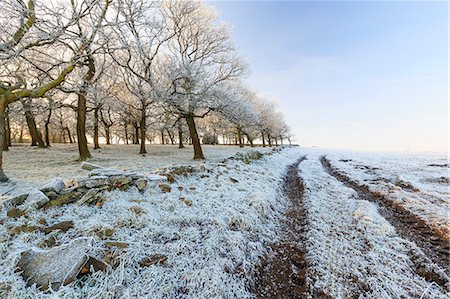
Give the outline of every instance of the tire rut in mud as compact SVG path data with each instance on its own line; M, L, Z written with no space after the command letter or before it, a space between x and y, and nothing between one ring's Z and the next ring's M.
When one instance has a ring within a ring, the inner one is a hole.
M283 235L280 242L273 244L270 248L271 254L265 258L262 264L256 271L256 279L254 288L257 298L275 298L279 299L296 298L307 298L308 287L306 279L306 272L308 265L305 258L306 252L303 245L306 228L306 212L303 206L302 198L304 191L303 181L299 175L298 166L307 157L303 157L289 167L283 182L282 190L290 202L290 207L286 213L287 220L283 225Z
M355 190L360 199L369 201L377 204L379 213L393 226L395 227L400 236L416 244L418 248L411 248L408 254L414 264L415 272L427 280L434 282L449 291L449 274L450 248L448 242L444 240L429 227L426 222L402 206L397 204L392 200L372 191L366 186L359 185L344 174L332 167L330 162L325 156L321 156L321 162L325 170L332 176L349 188Z

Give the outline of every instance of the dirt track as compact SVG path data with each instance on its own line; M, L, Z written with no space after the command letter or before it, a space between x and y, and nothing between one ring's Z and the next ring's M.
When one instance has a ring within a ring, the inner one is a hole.
M356 191L360 199L370 201L376 203L380 214L394 226L400 236L416 244L418 248L411 248L409 255L414 264L415 270L417 274L423 277L428 281L433 281L448 290L449 277L444 273L443 268L448 273L450 269L449 264L450 259L449 252L449 244L438 235L421 219L416 215L407 210L402 206L396 204L391 200L379 194L370 191L368 187L359 185L348 177L334 169L324 155L321 159L322 165L327 172L341 182L347 187Z
M304 249L304 235L306 228L306 212L303 206L302 198L304 190L303 183L299 175L298 166L306 157L302 157L295 163L289 166L287 174L284 179L283 187L283 191L288 198L291 205L286 214L288 220L284 225L283 234L280 242L273 244L270 248L272 252L266 259L263 264L258 270L255 291L258 298L278 298L282 299L295 298L307 298L308 287L306 277L308 264L305 258L306 251Z

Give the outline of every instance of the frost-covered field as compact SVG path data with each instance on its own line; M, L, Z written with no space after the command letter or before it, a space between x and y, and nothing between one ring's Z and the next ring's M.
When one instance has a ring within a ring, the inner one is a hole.
M450 181L447 154L409 154L387 153L351 153L342 152L328 154L332 166L343 172L358 184L368 186L370 190L388 197L412 212L431 225L438 233L450 241Z
M106 273L97 272L82 284L76 283L61 288L53 296L74 298L247 298L252 296L248 288L248 281L255 266L265 251L265 244L277 239L278 224L286 201L277 190L286 167L298 157L298 149L287 149L248 164L233 160L223 164L208 162L204 165L207 171L186 178L180 177L171 185L172 191L167 193L152 185L142 194L134 187L127 191L113 191L106 194L107 200L102 207L70 204L45 210L29 211L27 216L15 219L6 217L3 209L0 230L0 297L17 298L27 298L52 297L52 293L44 293L33 287L27 287L21 276L15 270L21 251L38 246L49 237L42 232L27 232L12 236L9 229L22 225L39 226L44 222L49 225L66 220L74 220L74 228L55 235L58 244L63 244L78 237L94 237L95 247L92 254L101 259L105 249L102 233L109 228L115 231L109 239L129 243L128 249L117 251L120 262L119 267ZM164 265L141 268L138 261L151 254L163 254L168 258ZM4 183L0 188L3 193L8 186ZM223 154L216 154L216 159L223 159Z
M27 217L9 218L4 207L0 212L0 298L254 298L251 287L256 269L273 243L281 239L284 229L285 211L291 206L280 187L289 166L305 155L298 170L305 189L301 199L306 217L305 244L297 244L305 254L307 266L305 277L311 294L324 294L333 298L448 298L448 284L438 279L448 278L448 270L434 264L414 241L409 239L382 213L380 204L360 198L357 192L329 173L322 160L325 155L332 167L360 185L394 200L432 225L436 232L448 232L449 207L448 164L445 154L412 154L370 153L294 148L276 150L257 148L266 155L249 163L234 159L219 162L239 151L248 152L251 148L221 147L205 147L205 154L210 160L197 162L191 161L192 149L179 150L171 146L150 146L145 157L136 154L138 147L110 146L95 154L91 162L107 167L150 174L158 168L172 164L190 164L205 167L187 176L177 176L175 182L170 183L171 192L163 192L156 183L151 183L143 193L133 186L126 191L115 190L104 193L106 200L101 206L71 204L36 210L22 205ZM99 271L67 285L54 292L44 292L33 286L29 287L16 270L21 252L31 248L48 249L42 243L53 236L58 246L80 237L92 237L95 245L89 253L100 260L105 259L107 253L116 256L118 267L104 272ZM88 175L76 160L76 147L56 146L47 151L26 147L13 147L6 157L6 170L18 179L0 185L1 202L56 176L66 179ZM41 230L11 234L13 228L23 226L36 227L49 226L62 221L74 221L74 227L66 231L55 231L47 234ZM166 263L143 267L139 264L142 259L155 254L165 255ZM105 241L125 242L128 246L109 253ZM437 279L430 269L440 271Z
M79 168L80 162L75 161L78 157L78 150L76 144L53 144L51 148L41 149L27 145L17 144L10 148L10 152L4 152L4 167L10 177L32 181L38 183L42 183L54 177L61 177L65 179L72 178L79 175L86 175L88 172ZM139 155L139 145L101 145L102 148L97 150L90 149L93 158L89 161L101 166L115 168L124 170L129 169L136 171L148 171L156 168L173 164L198 164L202 162L192 160L193 154L192 146L187 146L183 149L178 149L177 145L147 145L146 149L148 153L145 156ZM234 146L212 146L204 145L203 150L205 155L209 161L217 162L233 155L237 152L245 152L250 150L250 147L241 148ZM266 149L258 149L263 152Z

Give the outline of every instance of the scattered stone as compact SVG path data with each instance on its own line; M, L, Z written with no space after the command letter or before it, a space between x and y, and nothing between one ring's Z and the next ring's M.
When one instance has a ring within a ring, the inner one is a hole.
M40 218L38 221L39 224L42 225L47 226L48 224L45 218Z
M3 203L3 205L7 208L14 207L23 204L26 200L29 194L30 193L25 193L23 194L22 194L6 200Z
M64 190L65 185L63 180L59 178L54 178L56 179L53 179L44 184L40 189L43 193L50 192L59 193L63 188Z
M166 193L170 193L171 191L171 186L167 184L159 184L159 188L160 188L162 192Z
M61 230L59 231L65 232L74 227L74 225L73 221L64 221L60 222L48 227L42 228L42 231L46 234L48 234L56 230Z
M66 285L75 280L83 266L85 266L90 257L87 254L92 247L93 243L93 238L77 238L66 244L61 245L48 250L40 251L36 251L32 249L22 252L17 268L29 286L36 284L39 288L46 289L50 286L56 291L62 285Z
M99 192L100 194L102 191L102 190L98 188L94 188L89 190L77 201L78 206L79 205L84 204L94 204L98 201L103 199L103 197L99 196Z
M57 193L53 191L48 191L43 193L51 200L53 200L57 198L58 197L58 193Z
M43 209L47 209L51 207L58 206L65 204L73 203L82 197L83 193L76 191L73 191L60 195L56 198L50 201L43 205Z
M179 198L179 200L188 206L192 206L192 200L187 199L183 197Z
M125 242L113 241L105 241L104 245L109 248L112 247L122 248L126 248L130 245L129 244Z
M91 171L95 169L99 169L104 168L98 165L86 162L82 162L81 164L81 168L85 170Z
M140 262L140 266L142 267L146 267L151 266L157 264L163 264L167 259L167 257L163 255L159 254L155 254L148 257L143 258Z
M49 199L43 192L39 191L35 191L37 192L30 193L27 198L25 202L26 205L33 208L40 208L48 202L49 202Z
M10 235L14 235L22 233L30 233L35 232L40 230L40 228L36 226L22 225L20 226L14 227L8 230L8 231Z
M183 191L184 188L181 186L179 186L177 187L179 191Z
M139 203L141 203L145 201L142 199L133 199L131 200L130 201L130 202Z
M115 177L111 177L110 179L111 187L114 188L118 188L122 186L130 184L132 182L132 178L127 176L117 176Z
M135 172L126 172L125 175L132 178L133 180L137 180L144 177L142 174Z
M27 218L28 216L26 212L18 208L13 208L7 211L7 217L14 218L19 218L23 216L23 217Z
M85 185L88 189L100 187L109 185L109 180L107 176L97 176L95 177L91 177L88 181L87 180Z
M125 172L120 170L114 169L105 169L101 168L103 169L95 169L91 171L89 175L90 177L99 176L104 176L108 177L113 176L124 176L125 174Z
M230 181L234 183L238 183L239 181L237 179L230 177Z
M135 184L139 191L144 191L148 184L148 181L146 179L140 178L137 180L136 180Z
M70 193L74 191L76 191L76 190L78 186L77 184L76 186L72 186L64 189L60 191L61 192L58 194L63 195Z
M169 174L160 174L162 175L156 174L148 174L146 178L150 181L168 181L172 183L176 180Z

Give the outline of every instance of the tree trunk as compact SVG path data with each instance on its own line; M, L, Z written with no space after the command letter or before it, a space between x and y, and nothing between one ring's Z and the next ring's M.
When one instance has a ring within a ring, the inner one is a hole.
M99 106L95 107L94 112L94 149L100 149L99 142Z
M45 123L45 142L47 147L50 147L50 138L49 125L51 120L52 110L52 101L53 100L49 99L49 109L47 117Z
M66 127L67 135L68 133L69 143L71 144L75 143L74 142L72 138L72 137L69 127Z
M3 159L2 161L3 156L3 152L5 140L5 118L4 116L6 108L6 104L2 101L0 101L0 115L3 117L0 117L0 182L4 182L8 181L8 177L6 175L3 170Z
M179 144L178 148L184 148L183 141L183 132L182 127L181 120L179 120L178 127L178 132Z
M265 138L265 136L263 132L261 134L262 139L262 143L263 147L266 147Z
M43 140L41 135L36 126L36 123L33 115L30 110L26 109L25 112L26 119L29 130L32 140L32 146L37 146L40 148L44 148L46 147Z
M244 147L242 139L242 133L240 128L238 128L237 131L238 137L239 147L242 148Z
M4 137L3 150L5 151L9 151L9 146L11 146L11 132L9 120L9 116L8 109L5 109L5 111L3 117L5 122L4 129Z
M140 149L140 154L146 154L145 141L146 143L146 106L143 102L142 104L141 116L140 125L140 135L141 140Z
M125 142L128 146L129 143L128 130L128 124L126 123L125 122L124 127L125 138Z
M268 143L271 148L272 146L272 140L270 135L267 135Z
M173 134L171 134L170 130L166 129L171 143L173 146L174 142L174 138Z
M86 98L85 96L86 92L78 93L78 97L77 120L77 137L78 139L79 161L84 161L91 157L88 147L86 133ZM69 139L71 139L70 136L69 134Z
M194 158L192 159L196 160L205 159L205 158L203 154L200 142L196 128L194 119L193 115L189 115L186 117L186 121L189 129L190 135L194 149Z
M105 132L105 134L106 144L109 145L111 144L110 127L106 125L104 126Z
M133 140L133 144L139 144L139 126L137 122L133 122L134 132Z
M164 133L164 129L161 129L160 134L161 132L161 144L164 145L165 143L165 139L164 141L165 136Z

